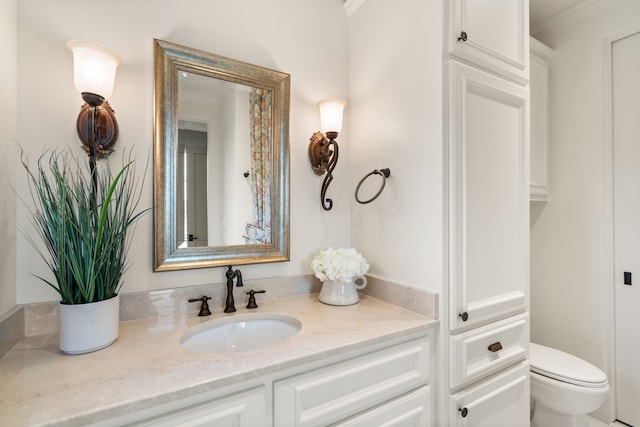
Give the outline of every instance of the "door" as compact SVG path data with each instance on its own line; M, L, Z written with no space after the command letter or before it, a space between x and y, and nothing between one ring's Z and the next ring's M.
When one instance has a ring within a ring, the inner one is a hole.
M449 263L450 303L449 324L452 331L494 321L526 307L528 285L529 175L529 93L527 89L472 67L450 61L449 130L449 233L450 250Z
M640 83L637 78L640 74L640 31L632 35L614 42L612 49L613 58L612 65L613 88L612 99L614 207L615 251L615 279L616 377L616 410L618 419L630 425L640 426L640 365L640 339L638 339L638 325L640 325L640 287ZM625 285L625 272L631 273L629 279Z
M188 147L187 152L188 159L187 164L191 169L187 176L187 193L193 196L188 199L187 208L187 221L189 234L195 237L192 244L188 246L208 246L207 204L207 156L206 147L201 147Z
M176 216L177 220L176 229L177 247L185 247L208 246L207 181L208 165L207 148L207 133L199 131L180 129L179 133L178 156L176 172L177 176L176 189Z

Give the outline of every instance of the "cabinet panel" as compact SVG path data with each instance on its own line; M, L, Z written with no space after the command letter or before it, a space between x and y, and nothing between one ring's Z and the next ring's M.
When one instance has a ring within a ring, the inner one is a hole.
M531 37L530 42L531 53L530 58L530 94L531 116L530 122L531 132L531 163L530 186L530 199L536 201L547 201L549 192L548 179L548 111L549 107L548 100L548 61L553 52L550 48Z
M450 330L468 327L503 317L510 312L525 309L528 282L529 125L529 101L527 89L466 65L449 61L449 197L450 245L449 268L450 294Z
M426 338L407 343L294 377L276 382L274 386L275 405L274 416L274 425L280 427L329 425L372 407L428 383L431 366L431 347L430 340Z
M455 388L461 385L478 379L525 359L529 342L528 313L524 313L520 315L457 335L450 337L450 359L453 363L450 369L450 387Z
M428 427L432 425L432 398L430 386L424 386L417 390L365 413L335 425L341 427L368 427L372 426L397 427Z
M524 85L529 79L529 0L485 0L481 1L457 0L449 0L449 30L448 41L450 54L504 75Z
M266 400L264 387L257 389L223 398L213 400L180 409L128 425L132 426L167 427L180 426L199 427L250 427L271 426L270 421L265 417L266 411ZM157 410L161 411L162 407Z
M523 84L528 81L529 51L529 0L487 0L481 1L459 0L448 0L449 30L448 41L450 54L509 77Z
M488 380L482 382L459 393L450 396L449 408L451 424L458 427L529 427L529 366L526 361L517 366L493 376Z

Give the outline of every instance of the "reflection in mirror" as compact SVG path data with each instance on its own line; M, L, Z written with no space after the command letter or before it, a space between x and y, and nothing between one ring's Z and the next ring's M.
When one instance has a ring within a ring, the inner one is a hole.
M288 220L288 137L289 75L181 46L157 40L154 45L156 69L156 118L155 131L156 201L155 266L157 271L288 260L289 247Z
M177 221L177 247L202 246L223 246L262 242L248 238L247 227L260 226L264 221L256 209L252 209L252 195L257 194L262 182L251 172L252 146L251 142L250 97L256 90L251 87L182 71L178 78L178 143L176 203ZM262 243L269 243L270 233ZM263 185L270 189L271 184L267 182Z

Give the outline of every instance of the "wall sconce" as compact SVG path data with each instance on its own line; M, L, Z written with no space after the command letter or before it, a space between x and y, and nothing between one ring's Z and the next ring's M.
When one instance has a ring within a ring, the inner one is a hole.
M332 199L325 197L327 189L333 178L332 173L337 164L339 153L339 148L336 139L342 127L343 113L345 102L341 100L330 99L318 102L318 106L320 111L321 125L322 132L315 132L310 139L308 151L312 169L319 176L326 174L322 184L321 193L321 203L324 210L331 210L333 205Z
M114 113L106 99L110 97L113 91L116 69L121 63L120 58L112 52L94 44L88 42L72 40L66 44L67 48L72 51L74 60L74 86L80 92L85 103L82 107L77 119L76 127L79 137L84 144L83 149L89 154L89 162L95 188L97 178L94 172L96 158L100 159L112 152L118 136L118 125Z

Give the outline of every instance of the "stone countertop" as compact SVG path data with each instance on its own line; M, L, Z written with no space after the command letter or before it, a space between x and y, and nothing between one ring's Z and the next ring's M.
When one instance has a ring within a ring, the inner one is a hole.
M437 321L370 296L363 296L357 305L338 307L321 304L315 294L265 301L255 310L238 309L235 314L226 314L216 310L210 317L198 317L192 314L149 318L120 322L119 338L111 346L93 353L70 356L59 351L57 333L24 338L0 360L0 417L3 425L14 427L32 425L81 425L148 408L162 403L245 381L297 366L420 332L435 325ZM195 353L182 348L179 343L180 337L190 327L225 316L232 316L243 312L288 314L301 320L302 328L297 335L281 343L257 350L224 355Z

